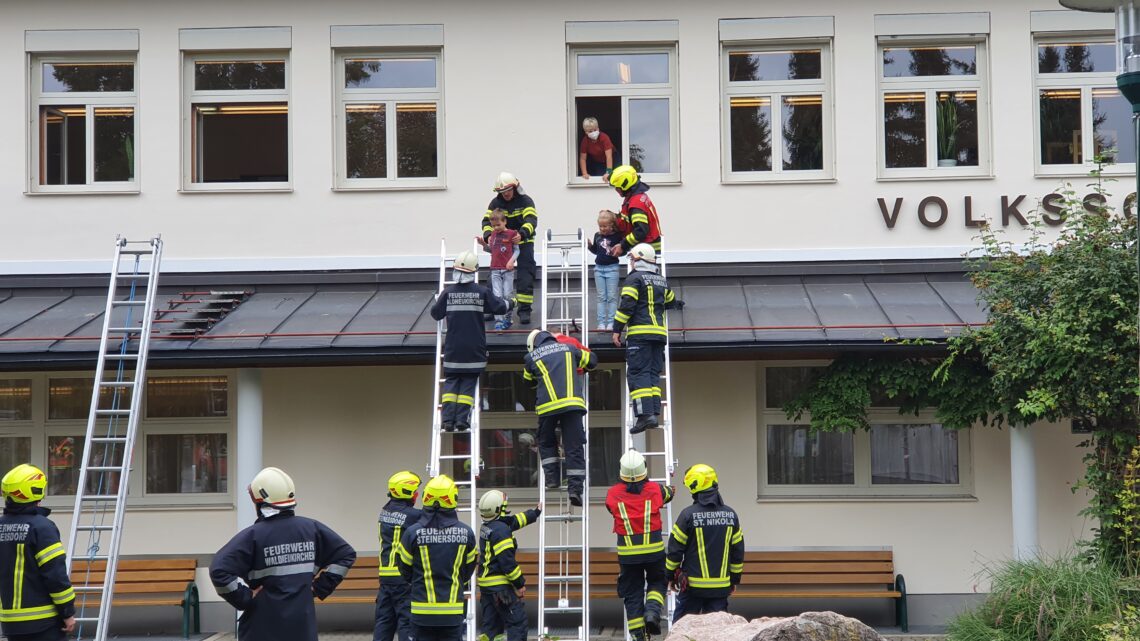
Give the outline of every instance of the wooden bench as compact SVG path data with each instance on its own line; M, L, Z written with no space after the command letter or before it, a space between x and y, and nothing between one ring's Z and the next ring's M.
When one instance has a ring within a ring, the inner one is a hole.
M116 607L137 606L180 606L182 610L182 630L184 638L188 638L192 630L196 634L200 634L200 606L198 590L195 581L196 559L120 559L117 566L112 605ZM98 610L99 593L84 593L79 588L86 585L101 585L105 579L106 561L75 561L71 571L71 581L77 592L75 605L78 611L84 609L84 598L91 599L87 606L88 610Z
M338 604L375 603L379 586L378 575L379 559L376 555L366 557L358 557L343 580L338 586L335 592L323 601L316 599L315 603Z

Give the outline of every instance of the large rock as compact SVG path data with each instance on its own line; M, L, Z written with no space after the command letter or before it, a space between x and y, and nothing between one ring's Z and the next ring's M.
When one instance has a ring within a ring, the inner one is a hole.
M686 615L674 625L665 641L883 641L882 637L874 630L857 620L831 612L807 612L796 617L780 618L762 618L749 621L739 616L721 612L704 615Z

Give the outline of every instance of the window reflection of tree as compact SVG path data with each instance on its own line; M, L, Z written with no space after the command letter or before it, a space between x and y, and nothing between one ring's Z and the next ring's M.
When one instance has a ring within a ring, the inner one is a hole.
M783 160L783 168L787 170L812 170L823 169L822 100L818 103L789 105L785 110L783 132L786 154ZM820 53L816 51L795 51L790 54L787 65L789 79L815 79L821 77L820 62Z
M283 61L245 61L223 62L201 61L195 64L195 89L200 90L252 90L283 89L285 85L285 65Z
M760 99L753 99L758 104L745 106L733 106L730 101L730 130L732 139L731 150L731 165L733 171L771 171L771 134L770 109L764 109L760 104ZM760 79L759 57L755 55L738 56L732 72L736 78L747 79Z
M116 92L133 91L134 71L134 65L126 63L118 64L111 63L107 64L50 64L52 77L64 87L63 91L74 92Z

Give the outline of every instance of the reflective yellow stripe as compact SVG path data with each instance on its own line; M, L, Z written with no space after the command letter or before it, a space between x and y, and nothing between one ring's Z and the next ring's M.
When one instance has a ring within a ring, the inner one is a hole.
M464 553L466 548L466 544L461 544L458 549L453 566L452 577L452 584L449 599L450 602L456 602L458 594L461 579L460 574L460 570L464 557Z
M665 302L668 303L675 301L675 293L670 289L666 289L665 294Z
M618 502L619 514L623 522L626 533L626 540L629 541L629 535L633 534L632 526L624 503Z
M734 536L733 535L732 543L735 544L743 542L743 537L742 530L738 528Z
M467 554L466 561L468 563L474 563L477 557L478 552L477 545Z
M20 542L16 547L16 553L14 577L13 606L13 611L20 611L22 607L22 592L24 580L24 572L25 560L24 556L25 544Z
M378 572L378 576L383 577L397 577L401 576L398 567L387 567L381 566Z
M690 587L699 588L726 588L731 586L731 580L727 577L720 577L706 578L689 576L688 580Z
M528 523L528 519L524 511L524 513L515 514L515 519L517 524L517 528L525 527Z
M675 561L667 558L666 565L666 570L670 571L674 570L680 566L680 561Z
M75 598L75 594L72 587L69 587L61 592L53 593L49 593L50 596L54 604L61 605L67 603Z
M625 241L627 244L634 245L638 244L638 241L635 235L631 232L625 237Z
M558 400L558 396L553 386L548 369L540 359L534 362L542 375L543 380L549 396L552 402Z
M565 386L565 390L568 397L573 397L575 390L574 379L575 369L573 365L572 353L568 351L564 354Z
M659 325L655 326L647 325L637 325L635 326L629 326L627 332L628 335L652 335L667 336L667 332L665 328Z
M627 625L628 629L632 631L632 630L639 629L644 627L644 617L636 617L628 620Z
M488 540L484 542L481 565L483 567L483 571L478 580L479 585L483 585L483 578L488 577L490 570L490 562L492 558L492 549L490 541Z
M513 539L506 539L496 544L492 548L495 555L499 554L506 550L513 548L515 543Z
M517 579L522 576L522 571L520 567L516 566L515 569L510 572L505 576L512 581L517 580Z
M721 577L727 577L729 573L729 551L731 543L732 531L731 525L726 532L721 569L719 575Z
M429 603L433 604L437 602L434 583L432 576L430 557L427 546L421 546L419 549L425 584L427 598Z
M516 301L521 304L524 303L533 303L534 299L532 294L518 292L516 295ZM525 242L530 242L529 240Z
M402 542L394 542L394 546L398 546L398 551L399 557L402 562L407 565L412 565L413 561L413 557L402 544Z
M660 604L664 605L664 599L663 595L659 592L654 590L650 590L646 596L646 602L654 601Z
M58 542L48 546L36 554L35 559L40 567L52 559L64 554L64 549L61 542Z
M452 393L444 393L441 398L442 403L452 402L456 402L457 398L458 398L458 394Z
M738 564L730 564L730 573L735 574L742 574L744 567L744 563Z
M378 572L379 576L400 576L396 563L402 526L394 526L391 547L388 560L385 564L380 566ZM378 523L378 531L380 531L380 537L382 542L382 526Z
M621 296L629 296L635 300L639 300L639 292L636 287L628 286L624 286L621 291Z
M643 539L643 544L648 545L650 542L650 535L652 511L652 501L647 499L644 503L644 508Z
M641 212L637 212L630 215L630 223L636 223L640 222L648 224L649 219L647 214Z
M413 614L430 615L462 615L464 612L464 604L461 602L456 603L414 602L411 602L411 611Z
M540 415L558 409L569 407L579 407L585 409L586 405L583 399L578 397L567 397L569 398L560 399L541 404L536 407L536 413Z
M584 350L581 352L581 356L579 360L579 369L586 369L589 364L589 359L590 353Z
M653 388L639 388L630 392L630 398L635 400L641 398L651 397L656 395Z
M490 587L502 585L508 585L512 582L505 576L501 575L495 575L488 577L480 577L477 581L477 585L480 587Z
M58 614L55 605L46 605L29 608L22 608L0 609L0 622L15 622L36 620L54 617Z
M474 400L472 396L464 395L457 395L456 400L457 404L472 406L474 405Z
M655 327L660 327L656 320L655 305L655 292L653 287L647 285L646 288L647 297L648 315L651 325Z
M702 528L696 528L697 546L698 555L702 577L709 577L710 575L708 568L703 530Z
M630 319L629 315L623 312L615 312L615 320L621 323L625 323Z
M524 369L523 374L524 381L525 380L530 381L534 380L534 378L532 374L531 374L529 370Z
M676 540L683 545L688 543L688 535L681 530L676 523L672 528L671 533L672 537L676 539Z
M654 543L639 545L618 545L618 552L619 556L627 556L652 553L660 551L664 551L665 547L664 541L659 541Z

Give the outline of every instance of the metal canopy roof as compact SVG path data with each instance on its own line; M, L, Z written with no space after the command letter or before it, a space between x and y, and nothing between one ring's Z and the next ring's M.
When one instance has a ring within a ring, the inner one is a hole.
M790 276L787 269L730 275L722 268L670 278L674 289L687 307L670 315L672 342L679 355L724 358L765 351L789 354L871 348L889 338L941 339L987 320L976 300L977 292L961 270L867 270L863 273L808 273ZM188 294L207 294L212 290L244 292L240 302L219 320L209 319L196 326L183 326L174 313L152 341L151 361L157 366L230 365L235 366L426 362L434 351L435 325L428 313L436 285L424 273L399 278L338 274L251 276L245 282L209 275L209 286L195 284L195 275L179 275L162 281L180 283L160 288L158 308L172 310L185 302ZM49 286L0 288L0 369L90 364L97 349L106 292L96 276L57 279ZM498 354L513 362L530 328L517 326L512 332L487 334L493 360ZM594 333L591 343L608 345L608 334Z

